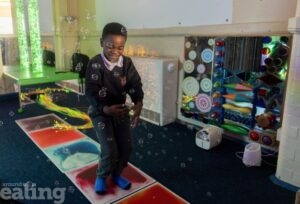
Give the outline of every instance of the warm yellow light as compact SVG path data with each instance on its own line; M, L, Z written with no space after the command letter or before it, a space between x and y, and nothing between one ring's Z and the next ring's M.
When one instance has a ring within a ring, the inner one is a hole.
M143 45L139 45L137 48L137 56L146 56L147 52L146 54L146 50L144 46Z
M139 56L144 57L148 56L151 57L155 57L159 56L159 53L157 51L151 50L147 48L143 45L139 44L140 45L127 45L124 51L124 55L131 56Z

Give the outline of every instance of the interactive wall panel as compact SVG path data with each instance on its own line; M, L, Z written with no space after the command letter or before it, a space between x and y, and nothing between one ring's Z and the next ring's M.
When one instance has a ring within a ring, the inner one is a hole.
M221 37L217 36L205 37L189 36L185 38L184 50L185 48L183 67L180 77L178 118L189 123L201 126L208 124L213 124L221 127L227 132L238 137L248 140L258 142L267 146L272 146L276 145L276 132L281 123L282 110L288 65L289 46L290 36L267 36L245 37Z

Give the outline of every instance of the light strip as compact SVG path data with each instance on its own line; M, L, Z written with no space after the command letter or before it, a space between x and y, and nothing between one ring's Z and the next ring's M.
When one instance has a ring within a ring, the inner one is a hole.
M19 51L20 61L20 66L21 70L29 70L30 65L29 60L29 56L27 40L25 24L24 8L24 4L23 0L16 0L15 5L16 9L16 23L18 38Z
M41 39L40 35L39 16L39 11L38 0L29 0L28 3L28 8L29 28L30 37L31 49L31 57L33 72L42 72L42 58Z

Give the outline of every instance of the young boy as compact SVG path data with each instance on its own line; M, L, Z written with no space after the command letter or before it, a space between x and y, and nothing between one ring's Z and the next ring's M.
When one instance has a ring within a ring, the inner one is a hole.
M114 22L106 24L103 29L102 36L100 40L101 47L103 48L103 53L97 55L91 59L87 67L85 80L86 86L86 95L90 105L88 112L92 120L101 148L100 159L96 175L97 175L94 188L96 193L101 194L105 194L107 190L106 179L110 176L113 182L122 189L129 189L131 185L130 181L120 175L126 166L129 159L132 148L131 135L131 128L136 126L141 112L144 93L143 94L141 79L137 71L130 58L122 55L127 37L127 30L123 25ZM130 96L134 106L132 107L133 113L131 120L129 114L130 109L125 105L126 93Z

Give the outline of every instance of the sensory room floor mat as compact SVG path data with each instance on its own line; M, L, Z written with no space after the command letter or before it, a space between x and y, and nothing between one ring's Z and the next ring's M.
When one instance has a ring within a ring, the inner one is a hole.
M96 177L96 171L99 159L99 153L101 149L100 145L92 139L76 129L69 129L65 130L53 128L56 122L68 124L58 116L52 113L44 115L17 120L15 121L26 134L55 165L61 172L65 174L86 197L91 203L103 204L110 203L116 203L123 204L128 203L132 204L137 203L145 203L166 204L164 203L180 204L189 203L177 195L130 163L124 170L123 176L129 179L132 183L132 187L128 190L123 190L119 188L108 178L108 191L106 195L99 195L94 192L93 188Z

